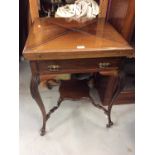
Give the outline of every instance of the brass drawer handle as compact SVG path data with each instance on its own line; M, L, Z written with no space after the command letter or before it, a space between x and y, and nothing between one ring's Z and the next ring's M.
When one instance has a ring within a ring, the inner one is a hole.
M49 71L56 71L60 69L60 66L58 65L50 65L47 67Z
M103 68L108 67L111 65L109 62L104 63L102 62L99 63L99 68Z

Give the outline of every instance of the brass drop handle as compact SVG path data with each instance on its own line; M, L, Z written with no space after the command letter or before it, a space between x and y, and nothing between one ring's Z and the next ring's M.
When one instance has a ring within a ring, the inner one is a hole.
M99 64L99 68L103 68L108 67L111 65L109 62L100 62Z
M49 65L48 68L49 71L56 71L60 69L60 66L58 65Z

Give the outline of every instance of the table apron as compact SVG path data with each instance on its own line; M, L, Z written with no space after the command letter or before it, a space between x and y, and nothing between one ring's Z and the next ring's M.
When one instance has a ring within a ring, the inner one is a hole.
M122 65L123 59L121 58L90 58L88 59L77 59L59 60L49 60L35 61L31 61L31 67L32 73L34 72L41 75L48 74L55 74L72 73L81 73L94 72L107 71L114 70L118 70Z

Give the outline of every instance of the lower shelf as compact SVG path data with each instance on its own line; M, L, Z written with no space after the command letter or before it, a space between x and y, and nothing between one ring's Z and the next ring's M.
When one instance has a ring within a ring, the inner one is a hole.
M73 80L69 81L63 81L61 87L59 91L63 92L62 93L66 98L71 95L73 99L74 98L81 98L87 96L88 96L88 86L85 84L88 82L80 81L76 82ZM134 77L130 76L128 76L126 80L126 84L124 89L123 90L119 95L116 100L114 104L126 104L133 103L135 102L135 98L134 81ZM97 78L95 78L95 86L97 89L101 100L103 105L107 105L111 96L111 89L107 88L109 87L109 82L110 76L97 76ZM51 80L50 79L49 84L51 87L55 85L59 85L59 81L58 83L53 81L54 80ZM43 82L44 80L46 81L48 79L44 79ZM45 86L47 86L46 83ZM52 77L50 78L52 79ZM67 84L67 88L66 86Z

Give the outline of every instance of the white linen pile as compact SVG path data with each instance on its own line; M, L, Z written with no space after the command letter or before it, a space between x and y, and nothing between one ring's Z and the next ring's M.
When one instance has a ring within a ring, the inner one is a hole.
M76 0L74 4L68 4L64 6L58 8L55 14L55 17L70 18L78 18L76 19L83 17L91 18L95 18L99 13L99 7L96 1L92 0Z

